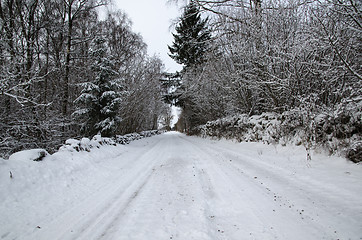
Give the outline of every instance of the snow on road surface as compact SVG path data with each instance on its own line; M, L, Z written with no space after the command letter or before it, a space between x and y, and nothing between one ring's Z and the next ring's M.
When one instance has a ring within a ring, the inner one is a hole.
M310 163L306 163L306 154L302 147L286 147L266 145L259 143L237 143L190 137L173 132L137 141L125 146L108 146L88 152L77 153L61 152L48 157L42 163L18 160L0 160L0 239L68 240L73 239L106 239L123 240L144 239L157 240L180 239L184 240L249 239L362 239L362 166L347 162L341 158L314 154ZM13 178L9 178L9 170L13 173Z

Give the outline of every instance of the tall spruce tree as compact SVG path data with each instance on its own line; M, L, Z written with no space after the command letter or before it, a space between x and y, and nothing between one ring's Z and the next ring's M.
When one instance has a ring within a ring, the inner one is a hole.
M88 82L83 84L83 89L80 96L76 99L76 103L82 104L83 108L75 112L74 115L79 116L83 123L83 131L90 136L99 133L105 137L109 137L115 135L121 120L118 112L121 101L121 93L122 87L117 78L114 77L118 74L114 69L115 67L105 44L105 39L101 37L97 37L92 43L93 47L91 54L95 63L91 66L95 76L94 82Z
M182 64L187 68L204 62L205 58L205 53L208 49L208 43L211 38L210 32L207 27L208 19L201 19L200 11L198 6L192 1L186 6L180 22L176 27L176 34L173 34L174 40L173 45L168 47L170 52L169 56L177 62L177 63Z

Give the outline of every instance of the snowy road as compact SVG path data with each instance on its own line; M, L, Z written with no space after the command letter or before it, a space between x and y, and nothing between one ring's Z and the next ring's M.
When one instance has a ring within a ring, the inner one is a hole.
M130 144L126 150L114 157L111 168L112 176L95 176L94 187L82 196L77 196L77 201L70 199L68 207L60 205L60 209L53 210L49 217L44 213L33 226L40 225L31 231L19 233L11 232L11 227L0 232L0 239L33 239L42 240L57 239L61 240L74 239L105 239L124 240L143 239L158 240L179 239L183 240L230 239L240 240L247 239L362 239L362 167L344 162L340 159L317 156L313 157L310 167L305 161L305 156L301 148L276 147L255 143L234 143L226 141L215 141L182 135L177 133L168 133L148 139L144 139Z

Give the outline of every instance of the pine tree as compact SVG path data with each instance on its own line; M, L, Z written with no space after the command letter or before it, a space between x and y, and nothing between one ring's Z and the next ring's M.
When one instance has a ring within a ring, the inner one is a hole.
M82 119L83 131L89 135L93 135L99 133L103 136L107 137L114 136L121 120L118 114L121 101L121 93L122 87L119 83L119 79L114 78L118 74L114 69L114 65L110 55L107 51L104 38L98 37L92 42L93 48L91 54L94 60L94 62L91 68L95 75L94 82L82 83L83 89L80 96L76 99L76 103L83 104L83 108L75 112L74 115L78 116Z
M176 34L173 34L174 40L173 45L168 47L170 52L169 56L177 62L177 63L185 65L186 68L202 63L205 59L205 54L208 49L208 43L211 38L210 32L207 28L207 18L203 20L201 18L200 11L197 5L192 1L186 6L180 22L178 26L176 26Z

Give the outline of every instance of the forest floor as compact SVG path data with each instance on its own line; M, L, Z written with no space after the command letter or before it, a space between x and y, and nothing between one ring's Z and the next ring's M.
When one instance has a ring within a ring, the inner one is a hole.
M342 158L313 152L311 161L307 161L306 152L303 147L272 145L257 143L236 143L224 140L219 141L186 136L179 133L172 132L139 140L124 146L106 146L87 152L59 152L47 157L41 163L19 159L0 160L0 239L32 239L36 240L99 239L130 240L142 239L159 240L165 239L195 240L286 239L349 239L358 240L362 238L362 166L351 163Z

